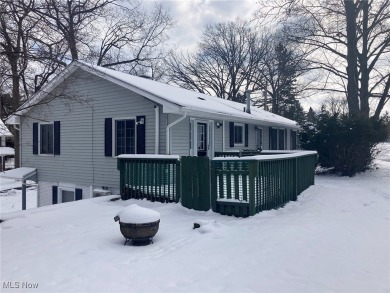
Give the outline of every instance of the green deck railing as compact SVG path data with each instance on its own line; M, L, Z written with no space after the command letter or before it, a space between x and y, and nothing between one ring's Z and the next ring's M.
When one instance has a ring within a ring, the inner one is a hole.
M283 205L289 201L294 201L300 193L314 183L314 171L317 159L317 152L297 152L287 152L283 154L273 155L269 153L265 156L257 156L241 158L215 158L211 164L211 202L213 211L223 214L244 217L253 215L264 210L274 209Z
M317 158L317 153L308 151L268 151L263 155L236 157L218 157L213 159L210 164L208 158L184 157L180 161L178 156L140 155L122 155L118 157L118 169L120 173L120 184L121 196L123 200L134 198L140 199L145 198L152 201L171 202L181 202L183 206L197 210L208 210L210 206L214 212L241 217L251 216L262 211L277 208L290 201L294 201L300 193L314 183L314 174Z
M249 156L260 155L262 151L258 150L242 149L244 150L230 151L218 151L214 153L214 157L242 157Z
M152 201L169 202L178 202L180 198L180 165L178 156L171 156L149 155L142 156L138 155L122 155L118 157L117 167L120 172L120 186L121 198L124 200L132 198L140 199L145 198Z

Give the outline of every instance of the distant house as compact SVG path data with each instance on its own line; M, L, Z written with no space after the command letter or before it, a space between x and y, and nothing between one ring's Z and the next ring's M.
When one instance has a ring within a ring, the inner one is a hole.
M248 149L295 149L298 126L296 122L257 108L246 109L246 105L203 94L109 69L75 61L32 98L31 103L46 102L31 108L26 107L15 116L9 119L8 123L20 124L21 166L37 168L39 206L50 205L53 201L63 202L92 197L94 189L100 188L108 189L115 193L119 193L119 174L116 157L121 154L173 154L183 156L206 156L213 157L215 152ZM61 96L66 98L52 99L56 96Z
M0 147L5 147L6 145L6 139L11 137L13 136L9 130L5 125L3 121L0 118Z
M6 163L7 159L12 160L13 160L14 153L14 149L6 146L6 142L7 138L9 138L13 136L0 118L0 171L3 171L7 169ZM13 166L13 161L12 164Z

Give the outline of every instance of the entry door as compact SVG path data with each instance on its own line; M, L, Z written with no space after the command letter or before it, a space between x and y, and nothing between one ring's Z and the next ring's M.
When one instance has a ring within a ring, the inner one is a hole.
M207 149L208 145L207 136L207 123L199 123L198 121L197 126L197 156L201 157L202 156L207 156Z

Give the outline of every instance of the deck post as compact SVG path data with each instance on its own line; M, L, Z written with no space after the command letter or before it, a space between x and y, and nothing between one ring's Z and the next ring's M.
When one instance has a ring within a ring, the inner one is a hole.
M26 210L26 179L23 179L22 184L22 210Z

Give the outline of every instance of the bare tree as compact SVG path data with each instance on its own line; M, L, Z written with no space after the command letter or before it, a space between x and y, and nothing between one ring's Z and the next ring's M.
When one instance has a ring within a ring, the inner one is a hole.
M318 0L308 0L302 1L294 0L282 1L276 0L271 2L263 3L271 9L261 11L269 15L283 16L290 26L287 32L290 39L300 44L313 48L312 61L316 64L316 68L326 72L321 89L336 93L345 94L348 103L349 115L367 117L372 115L378 119L384 107L390 98L390 4L390 0L330 0L326 1Z
M174 83L186 88L196 90L203 93L214 94L221 98L236 101L243 101L244 97L244 92L247 90L255 91L261 89L261 85L256 82L257 67L262 54L256 33L252 30L247 22L238 20L234 22L222 23L207 26L205 30L197 51L193 54L176 54L171 57L168 62L168 75L170 82Z
M109 67L115 66L119 70L135 73L139 67L148 66L155 61L165 57L163 46L167 38L166 31L172 27L173 22L168 10L161 4L156 4L150 13L146 11L141 7L141 2L133 1L120 2L116 0L70 0L66 1L56 0L41 0L42 5L35 10L37 14L45 18L46 25L66 40L71 60L88 60L100 66Z
M134 6L125 8L121 7L113 6L107 15L99 25L102 27L103 33L96 37L100 40L96 45L97 50L91 54L96 55L98 65L106 67L129 65L124 68L131 72L136 71L138 67L146 67L150 66L151 62L163 59L166 55L163 49L164 43L167 39L167 31L173 26L173 22L168 10L161 4L155 4L151 12L147 12L138 4L134 4Z
M262 54L258 65L257 71L259 77L257 81L265 91L265 98L259 98L256 102L257 105L262 106L267 109L271 109L272 112L282 116L286 109L298 103L296 100L299 96L304 93L310 84L310 80L304 77L309 67L309 63L306 59L309 53L303 50L286 39L280 31L272 34L264 34L261 39Z
M67 42L71 56L71 60L79 60L79 53L83 50L83 46L87 46L90 40L92 35L87 33L92 22L102 15L104 8L116 0L69 0L65 1L59 0L41 0L41 5L37 6L35 10L35 13L43 17L47 26L58 32Z
M29 53L29 34L34 28L36 23L30 19L31 9L34 4L33 0L23 2L23 7L20 7L18 1L2 1L0 5L0 53L3 61L8 65L2 68L2 86L9 84L12 99L8 99L9 95L3 93L1 99L1 119L6 118L2 115L8 115L7 111L15 111L23 101L23 96L21 92L21 88L22 81L21 76L23 76L26 70L28 61L26 57ZM19 149L19 132L12 126L11 131L14 137L15 145L15 149ZM15 167L19 167L19 152L15 152Z
M42 19L34 13L36 6L35 0L5 0L1 2L0 27L0 58L4 61L0 69L2 74L1 81L1 87L3 92L10 92L13 99L12 106L2 113L7 116L11 114L26 100L53 76L59 67L66 65L62 60L65 52L64 46L60 39L55 40L52 36L52 32L46 27L42 25Z

